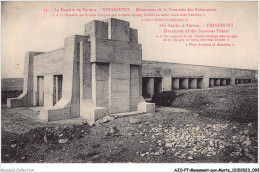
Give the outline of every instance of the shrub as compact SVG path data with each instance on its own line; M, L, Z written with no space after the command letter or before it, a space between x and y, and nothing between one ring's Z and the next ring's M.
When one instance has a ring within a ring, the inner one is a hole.
M173 101L175 100L177 96L175 92L173 91L165 91L161 93L154 93L151 101L152 102L156 104L156 106L162 106L169 107L171 106Z

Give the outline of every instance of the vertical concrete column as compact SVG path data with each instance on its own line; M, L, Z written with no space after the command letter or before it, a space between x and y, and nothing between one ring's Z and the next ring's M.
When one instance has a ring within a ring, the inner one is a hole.
M182 78L181 77L180 82L181 89L188 89L189 87L189 83L188 78Z
M221 86L226 86L226 79L221 79Z
M189 81L189 88L192 89L197 89L197 79L195 78L190 78Z
M179 84L179 78L172 78L172 89L175 90L179 89L180 85Z
M214 86L214 80L215 79L211 78L209 80L209 85L210 87Z
M214 85L216 86L220 86L220 79L218 77L216 80L215 78Z
M236 85L236 80L234 76L231 76L230 85Z
M81 41L80 44L80 98L83 99L91 99L92 97L92 67L90 61L90 42L88 41Z
M137 110L137 106L139 102L140 94L139 96L140 91L139 93L140 86L139 79L139 65L130 65L130 111L135 111Z
M80 100L84 99L83 98L83 86L84 88L83 84L84 85L83 81L84 73L84 69L83 71L84 67L84 41L81 41L80 44L80 61L79 65L80 71L80 92L79 90L80 94Z
M163 91L171 91L172 89L172 77L171 76L167 76L162 78L162 83Z
M149 94L151 98L152 98L152 97L154 93L154 78L149 78L147 82L146 88L147 90L147 94Z
M240 79L240 83L243 84L244 83L243 79Z
M73 118L80 117L80 89L80 42L84 40L86 40L85 41L89 39L88 37L75 35L76 36L72 36L65 39L64 48L64 56L63 60L64 64L64 68L62 90L62 95L63 103L69 103L65 106L70 106L71 108L71 112L68 118Z
M53 86L54 84L53 75L48 75L44 76L44 107L54 106L53 105L53 93L54 95L53 89L54 87Z
M198 89L202 89L203 87L203 78L198 78L196 79L197 81L197 87ZM210 79L206 80L209 81L209 80Z

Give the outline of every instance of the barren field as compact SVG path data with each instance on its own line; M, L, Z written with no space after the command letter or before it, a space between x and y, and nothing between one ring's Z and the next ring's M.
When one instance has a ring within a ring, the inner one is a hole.
M7 109L6 105L2 105L1 127L2 133L1 139L2 145L2 162L57 163L85 163L96 162L100 163L119 162L126 162L145 163L149 162L164 163L189 163L193 162L202 163L227 163L231 162L256 163L258 150L257 117L258 106L257 101L257 85L242 85L222 87L200 90L182 90L175 93L177 96L173 102L171 107L157 107L155 114L142 114L134 116L124 117L117 118L111 121L90 127L80 118L72 120L60 121L49 123L42 122L37 119L38 111L28 108L23 108Z

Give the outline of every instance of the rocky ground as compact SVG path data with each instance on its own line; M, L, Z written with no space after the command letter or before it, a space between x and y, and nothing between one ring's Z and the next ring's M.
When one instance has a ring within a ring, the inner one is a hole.
M184 163L196 162L205 163L253 162L257 163L257 146L258 142L257 135L257 85L240 85L201 90L189 90L179 91L176 93L177 97L171 107L157 107L155 114L141 114L136 116L124 117L105 117L104 122L100 122L91 127L85 123L84 119L78 119L46 123L42 122L37 119L38 112L28 108L7 109L5 105L2 106L2 124L1 128L2 150L2 162L25 162L36 163L76 162L80 163L91 162L105 163L114 162L131 162Z

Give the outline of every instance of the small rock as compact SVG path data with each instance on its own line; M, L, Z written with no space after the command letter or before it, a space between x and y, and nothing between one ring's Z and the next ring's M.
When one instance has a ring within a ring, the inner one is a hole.
M98 119L95 123L95 125L99 125L103 123L103 120L101 118L99 121Z
M58 143L63 144L64 144L68 142L68 139L59 139Z
M95 125L95 122L91 121L92 122L87 122L87 126L88 125L91 127Z
M172 143L167 143L166 142L165 147L171 148L172 147Z
M191 156L189 156L188 159L191 160L194 158Z
M130 118L129 123L132 124L139 124L140 122L140 120L134 118Z
M109 131L109 134L113 134L117 132L118 131L116 127L111 127Z
M44 135L44 142L47 143L47 137L48 136Z
M154 153L155 156L159 156L160 154L158 151Z
M160 129L162 126L163 125L159 125Z
M153 134L152 136L153 140L155 137Z
M245 130L244 133L247 134L249 133L249 130Z
M199 114L195 114L192 116L197 117L199 116Z
M114 117L108 116L108 115L103 118L103 123L104 123L114 120Z
M227 100L224 98L221 98L218 100L222 102L225 101Z
M17 146L16 144L12 144L11 147L13 148Z
M23 160L26 158L24 157L20 158Z
M212 124L207 124L208 129L209 128L212 127Z
M63 135L64 134L60 134L59 137L62 137Z
M159 151L160 154L163 154L164 153L164 149L162 148L160 148Z
M57 126L53 129L58 130L60 128Z
M145 154L140 154L142 158L143 156L144 158Z

